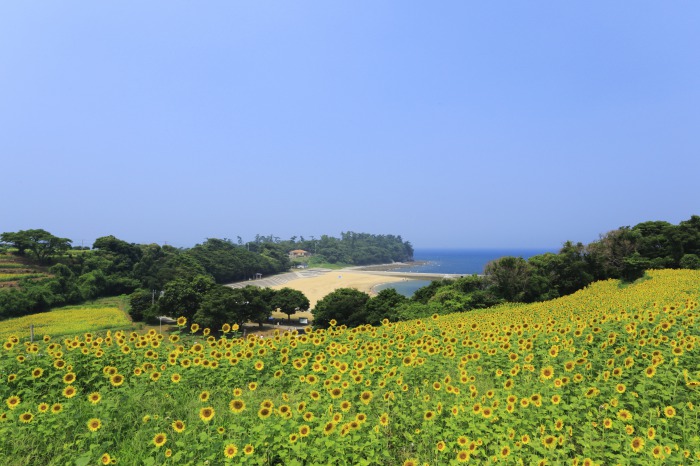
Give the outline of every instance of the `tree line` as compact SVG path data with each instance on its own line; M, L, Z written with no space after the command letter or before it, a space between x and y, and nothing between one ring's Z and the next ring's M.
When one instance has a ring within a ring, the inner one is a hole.
M280 245L288 251L296 249L305 250L313 255L313 262L322 263L358 265L381 264L395 262L413 261L414 249L409 241L404 241L400 235L381 235L348 231L350 232L342 232L340 238L324 235L317 238L313 236L306 238L302 236L294 236L283 242L277 237L256 235L255 240L247 244L254 251L264 248L266 244L275 244ZM240 237L238 242L242 244Z
M0 290L0 320L48 310L58 306L81 303L101 297L128 294L135 305L133 312L136 319L152 320L159 315L194 315L195 307L189 307L191 295L187 289L194 287L203 295L222 284L254 278L257 273L267 275L288 271L291 266L289 250L302 249L315 252L325 261L360 265L371 263L411 260L414 253L410 243L395 235L375 235L364 233L343 233L339 239L326 236L308 239L301 237L283 241L277 237L256 235L255 240L245 243L239 237L237 242L227 239L210 238L191 248L177 248L167 245L130 243L110 235L98 238L93 244L91 249L71 246L72 240L56 236L42 229L0 233L0 250L11 251L28 263L40 268L48 273L48 278L40 280L22 279L15 288ZM248 290L246 299L235 297L236 301L256 303L260 300L251 295L257 292ZM182 296L182 303L176 305L174 296ZM255 306L249 304L247 312ZM229 291L216 291L225 294Z

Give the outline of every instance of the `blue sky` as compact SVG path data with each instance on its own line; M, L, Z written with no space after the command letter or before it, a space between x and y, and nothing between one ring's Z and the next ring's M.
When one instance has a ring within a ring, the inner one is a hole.
M68 0L59 2L3 2L0 9L0 232L39 227L85 245L108 233L128 241L190 247L208 237L252 239L257 233L285 238L351 231L401 235L418 247L558 247L566 240L589 242L611 229L648 220L682 221L700 212L698 185L700 153L700 2L636 2L300 1L137 1L101 2Z

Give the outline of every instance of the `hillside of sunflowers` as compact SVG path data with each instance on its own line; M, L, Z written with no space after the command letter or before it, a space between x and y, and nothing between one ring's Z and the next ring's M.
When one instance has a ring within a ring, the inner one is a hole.
M506 305L491 309L377 326L279 333L269 338L242 338L233 326L209 330L180 318L180 331L171 334L111 332L59 337L46 336L32 343L11 334L4 340L0 355L0 465L91 465L95 464L156 465L242 464L259 465L448 465L465 463L532 464L694 464L700 461L700 271L656 270L629 286L614 280L598 282L570 296L531 305Z

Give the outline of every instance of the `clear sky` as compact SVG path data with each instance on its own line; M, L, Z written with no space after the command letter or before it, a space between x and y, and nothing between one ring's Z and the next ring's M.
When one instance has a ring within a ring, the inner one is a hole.
M332 235L347 231L402 235L416 247L558 247L566 240L590 242L606 231L648 220L665 220L675 224L700 212L700 1L490 2L456 1L188 1L166 0L76 1L3 1L0 15L0 232L39 228L90 246L96 237L112 234L125 241L190 247L210 237L252 240L256 233L282 237Z

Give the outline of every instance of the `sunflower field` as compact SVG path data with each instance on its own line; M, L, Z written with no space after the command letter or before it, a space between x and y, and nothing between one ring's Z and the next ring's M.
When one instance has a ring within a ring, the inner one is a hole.
M281 333L269 338L242 337L229 324L213 332L180 318L180 331L167 335L118 331L51 338L30 343L13 334L5 338L0 354L0 465L90 465L94 464L157 465L241 464L260 465L456 465L464 463L605 465L696 464L700 461L700 272L684 270L648 271L646 279L624 286L614 280L598 282L568 297L529 305L508 305L486 310L383 325Z
M4 340L11 336L18 340L30 338L30 326L34 325L34 331L40 338L44 335L63 335L81 333L87 331L94 331L99 329L122 328L128 328L131 324L124 311L115 306L84 305L80 306L71 306L57 309L53 311L29 315L0 322L0 339Z

